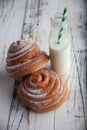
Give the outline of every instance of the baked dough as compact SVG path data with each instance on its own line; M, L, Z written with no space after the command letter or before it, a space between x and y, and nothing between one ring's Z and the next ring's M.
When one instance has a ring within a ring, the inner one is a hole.
M17 41L11 44L9 48L6 61L7 61L7 63L6 67L7 73L9 77L16 78L16 79L19 78L23 77L28 74L30 74L40 69L46 65L49 59L49 56L44 52L40 50L39 46L35 43L31 44L26 41L22 40L18 40L20 41Z
M44 68L32 74L27 76L23 79L19 85L18 94L21 101L27 108L33 111L38 112L47 112L53 110L63 104L66 99L67 99L68 95L68 87L66 81L64 81L64 79L60 77L52 70L47 68Z

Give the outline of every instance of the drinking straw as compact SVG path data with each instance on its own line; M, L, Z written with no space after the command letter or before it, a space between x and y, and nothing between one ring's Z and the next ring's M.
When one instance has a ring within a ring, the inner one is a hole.
M65 22L67 18L66 13L67 15L67 8L64 8L63 13L63 17L61 21L63 24ZM62 33L64 29L64 27L62 26L59 32L58 39L57 45L58 44L60 44L60 40L62 36Z

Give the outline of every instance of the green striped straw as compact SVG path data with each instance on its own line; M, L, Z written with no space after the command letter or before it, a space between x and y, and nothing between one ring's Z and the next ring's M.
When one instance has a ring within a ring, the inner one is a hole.
M61 21L63 24L65 22L67 18L66 13L67 15L67 8L64 8L63 13L63 17ZM62 33L64 29L64 27L62 27L59 32L58 39L57 45L58 44L60 44L61 36L62 38Z

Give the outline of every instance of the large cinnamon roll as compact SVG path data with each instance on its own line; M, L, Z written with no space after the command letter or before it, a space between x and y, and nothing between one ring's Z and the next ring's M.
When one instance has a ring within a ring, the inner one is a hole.
M29 75L23 79L19 85L18 94L21 101L26 107L36 112L45 112L53 110L63 104L63 103L66 99L68 96L68 89L67 84L62 78L58 77L58 76L53 70L44 68L45 69L42 69L30 75Z
M6 68L8 76L12 77L13 78L19 78L24 76L28 74L30 74L36 71L45 66L46 62L47 63L49 59L49 57L45 52L41 51L40 50L39 46L38 45L34 43L35 44L30 44L26 41L22 40L18 40L20 41L17 41L11 44L9 48L7 56L7 61L6 59L7 63Z

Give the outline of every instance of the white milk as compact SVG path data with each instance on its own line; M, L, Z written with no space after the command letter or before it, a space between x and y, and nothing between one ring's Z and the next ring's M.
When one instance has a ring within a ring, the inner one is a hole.
M63 37L60 44L57 44L57 42L53 42L51 41L49 46L49 50L51 59L51 67L54 71L60 75L62 75L66 78L69 74L70 68L70 44L67 38L65 37L66 38Z

